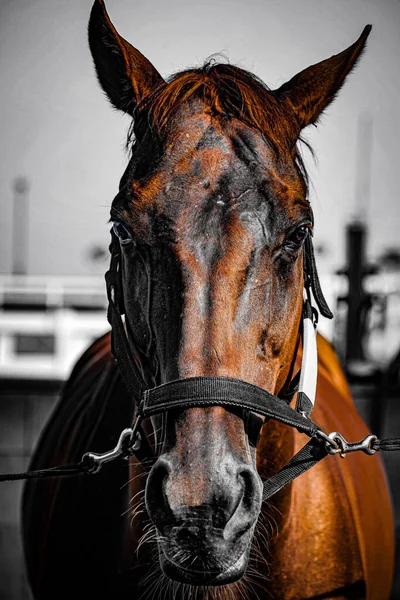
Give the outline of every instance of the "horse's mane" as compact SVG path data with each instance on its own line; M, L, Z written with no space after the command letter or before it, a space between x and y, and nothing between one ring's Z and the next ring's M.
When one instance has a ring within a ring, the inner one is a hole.
M275 93L257 76L237 66L218 62L212 56L202 67L185 70L172 75L141 102L136 109L133 122L128 134L128 147L132 146L143 119L160 133L167 125L179 107L188 101L194 99L202 99L213 113L223 118L237 118L260 132L268 144L279 154L288 148L289 139L293 139L288 133L292 127L294 132L298 126L295 117L279 100ZM308 177L299 148L295 147L295 161L307 185ZM307 142L299 138L308 148L312 152Z

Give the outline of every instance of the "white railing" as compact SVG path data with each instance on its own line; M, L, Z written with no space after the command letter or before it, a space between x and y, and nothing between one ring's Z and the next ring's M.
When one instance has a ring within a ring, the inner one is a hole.
M16 276L0 275L0 377L47 379L66 379L76 361L93 340L109 330L106 314L107 302L103 277L46 276ZM372 328L368 337L368 352L374 360L388 361L400 345L400 273L384 273L366 278L365 288L370 293L387 297L386 324L384 328ZM335 312L338 298L347 295L347 280L344 276L322 275L321 285L329 305ZM18 336L41 336L50 335L54 341L53 352L31 353L18 351ZM334 321L320 318L319 331L329 340L334 342L340 315Z
M41 379L66 379L76 361L92 341L109 330L106 315L107 303L104 278L100 276L82 276L0 275L0 378ZM18 342L21 337L35 339L42 338L47 335L52 341L52 348L45 352L30 352L20 348Z
M51 311L37 311L29 312L19 311L0 311L0 377L28 379L54 379L65 380L79 357L95 339L110 330L106 317L106 311L83 312L62 308ZM37 338L48 336L53 340L51 351L40 353L21 352L18 348L18 340L19 336Z
M100 276L54 276L32 275L0 275L0 306L13 306L36 305L50 307L68 308L69 306L101 308L106 308L106 295L104 278Z

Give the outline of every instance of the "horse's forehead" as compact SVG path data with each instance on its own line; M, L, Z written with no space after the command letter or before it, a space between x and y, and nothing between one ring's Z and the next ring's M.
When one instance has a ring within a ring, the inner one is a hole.
M289 207L295 199L304 195L304 186L290 153L279 155L260 132L236 119L224 120L203 112L177 116L165 139L163 156L152 176L147 180L143 191L146 198L153 201L161 212L175 214L179 211L193 205L197 206L213 195L217 201L235 201L250 190L257 192L246 198L246 208L250 198L258 198L264 194L278 202Z
M271 171L279 173L282 177L295 180L297 173L292 168L293 163L291 153L279 152L279 158L274 146L274 141L268 141L267 136L238 119L212 116L208 110L186 114L178 113L166 138L164 158L164 165L186 164L188 173L196 176L196 166L202 164L205 168L212 167L212 173L217 173L225 169L241 166L243 172L245 166L252 175L258 169L265 172Z

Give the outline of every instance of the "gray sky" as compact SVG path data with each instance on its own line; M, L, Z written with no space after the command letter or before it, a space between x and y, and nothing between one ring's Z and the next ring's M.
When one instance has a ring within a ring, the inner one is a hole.
M368 254L373 257L389 246L399 246L400 204L398 185L400 122L397 113L400 102L400 0L199 0L193 3L183 0L107 0L108 11L118 31L150 59L162 75L201 63L211 54L221 51L234 63L254 72L273 89L307 66L337 53L355 41L367 23L373 24L367 50L356 69L349 77L337 100L328 108L318 127L305 131L318 157L318 166L305 154L312 181L311 198L316 218L316 241L326 244L329 252L324 263L324 268L341 266L344 259L344 225L362 208L369 222ZM81 274L106 271L106 263L93 267L87 257L87 249L94 244L108 246L108 213L127 159L123 146L130 118L113 111L96 82L86 33L92 0L0 0L0 272L11 272L12 198L11 184L15 176L24 175L30 179L29 250L29 273ZM367 169L368 151L364 147L358 158L357 143L360 120L372 119L371 169ZM356 182L359 162L363 179L362 190ZM365 177L365 171L370 172L370 202Z

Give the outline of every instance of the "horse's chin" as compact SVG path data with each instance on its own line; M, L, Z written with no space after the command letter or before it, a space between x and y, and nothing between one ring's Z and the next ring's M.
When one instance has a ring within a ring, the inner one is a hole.
M229 584L239 580L244 574L248 565L249 547L232 563L220 570L210 567L209 569L204 566L201 570L180 565L175 561L170 560L163 549L159 548L160 565L164 574L171 579L183 583L194 585L218 586Z

